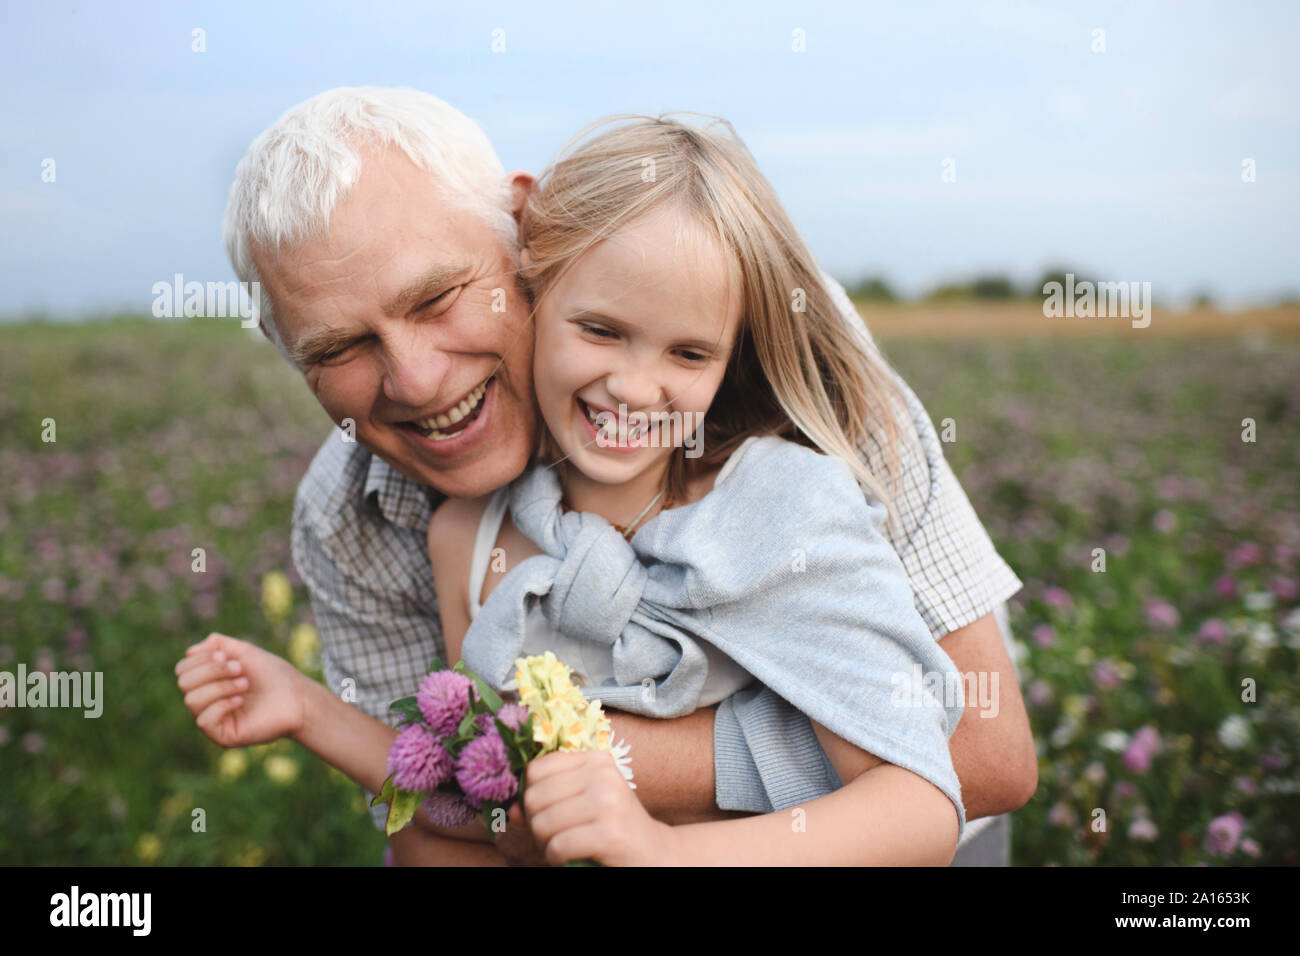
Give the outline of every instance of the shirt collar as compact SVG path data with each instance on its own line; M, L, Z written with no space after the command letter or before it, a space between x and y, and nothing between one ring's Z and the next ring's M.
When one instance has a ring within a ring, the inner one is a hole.
M363 492L363 499L369 501L374 500L384 518L397 526L417 530L426 529L435 508L441 503L445 496L431 488L421 485L398 471L372 452Z

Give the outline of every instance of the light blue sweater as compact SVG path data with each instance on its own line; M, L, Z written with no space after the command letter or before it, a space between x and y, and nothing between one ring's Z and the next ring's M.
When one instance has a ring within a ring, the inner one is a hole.
M926 778L954 801L963 831L966 818L947 743L962 714L961 683L950 659L936 643L916 609L902 564L881 531L886 509L864 494L846 463L777 437L764 437L746 447L726 481L697 502L662 512L640 528L629 543L599 515L561 511L559 479L552 468L533 467L510 486L510 512L515 524L545 552L520 563L497 585L468 630L462 652L467 665L498 688L511 680L523 643L527 610L537 601L552 626L570 636L611 648L615 679L583 690L612 707L645 716L674 717L692 711L708 672L700 641L713 644L791 705L861 749ZM777 811L823 794L808 779L840 785L821 750L800 742L748 741L754 765ZM752 703L776 704L757 689L742 691L720 706L717 719L748 723L744 709ZM927 684L949 690L939 697L915 692L917 664ZM790 760L821 763L792 775Z

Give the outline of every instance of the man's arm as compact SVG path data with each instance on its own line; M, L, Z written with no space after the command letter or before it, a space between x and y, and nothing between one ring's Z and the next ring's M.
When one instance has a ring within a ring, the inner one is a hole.
M389 837L388 843L393 852L394 863L399 866L506 866L507 862L501 852L490 844L478 842L468 842L441 836L419 827L408 826Z
M988 615L945 636L939 644L963 675L975 674L975 681L966 680L966 701L962 717L949 742L953 764L960 781L968 820L1005 813L1021 808L1033 796L1038 784L1037 756L1015 669L1006 651L1000 630L993 614Z
M719 809L716 802L714 768L714 720L716 707L700 708L690 715L669 720L642 717L609 709L613 740L621 739L630 745L638 796L650 815L673 825L722 820L745 815Z

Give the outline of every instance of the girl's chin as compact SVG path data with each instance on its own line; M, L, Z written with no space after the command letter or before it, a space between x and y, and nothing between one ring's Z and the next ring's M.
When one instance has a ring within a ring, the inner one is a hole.
M654 465L665 449L648 446L625 450L612 450L599 447L584 434L581 441L557 442L561 458L590 480L611 485L623 484L632 480Z

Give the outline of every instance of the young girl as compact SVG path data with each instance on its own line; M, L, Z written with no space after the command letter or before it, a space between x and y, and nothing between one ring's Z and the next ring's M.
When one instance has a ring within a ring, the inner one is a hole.
M888 489L862 462L868 442L893 448L900 403L882 359L846 326L808 253L753 160L734 136L667 120L632 119L581 143L543 174L521 218L522 274L533 293L536 325L534 384L546 429L536 463L512 485L482 500L447 500L430 522L429 543L448 653L500 688L512 677L516 657L551 650L575 670L586 694L618 709L667 718L718 702L757 679L808 714L844 787L826 797L762 817L671 827L651 819L606 754L551 754L531 765L524 800L531 828L552 862L590 857L606 863L948 863L965 818L947 746L963 702L899 696L917 669L955 688L955 670L916 612L901 564L879 530L887 515Z

